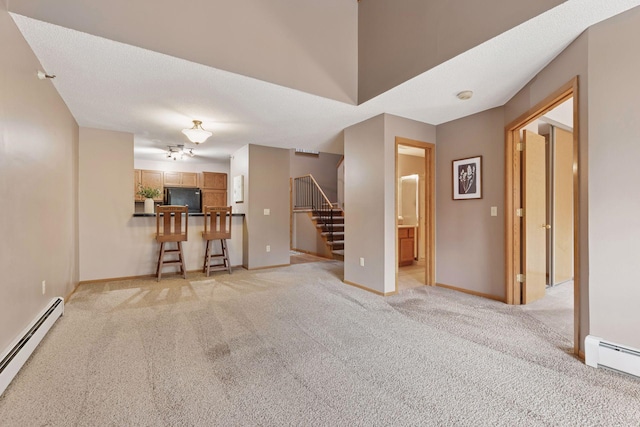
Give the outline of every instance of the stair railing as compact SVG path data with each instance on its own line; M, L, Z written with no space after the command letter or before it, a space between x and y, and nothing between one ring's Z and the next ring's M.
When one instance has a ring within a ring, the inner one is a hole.
M294 178L294 209L309 209L318 214L318 220L323 227L322 230L329 232L329 241L333 241L333 222L334 206L329 200L326 195L312 175L310 174L300 177Z

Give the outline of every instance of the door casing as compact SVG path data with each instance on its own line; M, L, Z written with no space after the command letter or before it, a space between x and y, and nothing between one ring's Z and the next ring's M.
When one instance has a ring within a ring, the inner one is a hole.
M574 255L574 353L579 355L580 325L580 250L579 221L580 216L579 165L579 90L579 80L576 76L555 92L505 127L505 302L509 304L520 305L521 297L520 285L516 275L521 273L522 263L521 221L517 215L516 209L521 208L521 197L522 191L520 179L521 173L521 154L515 147L519 140L519 130L529 123L573 97L573 177L574 209L573 213Z
M401 137L395 137L395 154L396 184L399 178L398 167L398 146L401 145L417 147L425 150L425 180L424 184L425 218L425 285L435 286L435 148L435 144L413 140ZM398 202L397 185L395 185L395 223L396 227L395 240L396 251L395 266L395 292L398 292L398 260L399 254L397 230L398 230Z

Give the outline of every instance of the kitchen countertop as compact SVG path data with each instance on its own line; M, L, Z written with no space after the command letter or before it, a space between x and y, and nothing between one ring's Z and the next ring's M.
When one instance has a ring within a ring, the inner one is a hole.
M416 228L419 226L415 225L399 225L396 227L401 228Z

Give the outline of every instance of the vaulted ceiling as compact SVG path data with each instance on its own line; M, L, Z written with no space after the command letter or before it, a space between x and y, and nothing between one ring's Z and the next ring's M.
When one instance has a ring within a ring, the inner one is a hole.
M177 28L156 28L153 12L148 12L147 31L124 21L131 14L129 1L102 2L100 6L119 13L109 19L85 3L68 0L59 4L73 4L73 17L67 11L34 6L34 2L52 8L55 2L24 1L25 8L9 8L16 23L46 71L57 75L53 83L80 126L128 132L135 134L135 158L162 160L162 151L169 145L186 143L180 129L189 127L193 119L203 120L203 126L215 133L207 142L197 147L198 156L190 161L226 158L239 148L249 143L286 148L303 148L335 153L342 153L342 129L384 112L436 125L504 104L587 27L640 4L640 0L622 0L607 2L592 0L573 0L567 1L409 79L357 106L357 14L350 3L338 28L345 34L334 35L345 39L345 46L333 40L317 41L313 37L303 42L296 39L313 20L313 15L324 14L324 19L334 22L339 14L311 7L306 23L282 13L271 27L278 31L264 35L270 42L261 46L261 33L239 35L247 38L245 47L222 57L217 67L214 44L223 50L225 40L211 40L211 51L206 51L206 25L196 32L190 26L203 25L207 20L176 19ZM269 10L245 11L238 9L230 16L203 17L231 29L241 16L256 26ZM163 32L168 34L185 31L188 37L199 37L194 52L177 55L166 54L180 51L180 46L170 45L171 37L156 41ZM260 68L262 61L280 61L287 63L276 74L267 66ZM454 95L467 88L474 91L473 99L459 101ZM137 31L125 37L118 31L123 21L122 28L133 28ZM137 37L146 40L142 47L130 43ZM257 62L261 49L269 50ZM245 21L239 30L249 31ZM254 63L242 58L250 54ZM237 35L230 31L229 40Z

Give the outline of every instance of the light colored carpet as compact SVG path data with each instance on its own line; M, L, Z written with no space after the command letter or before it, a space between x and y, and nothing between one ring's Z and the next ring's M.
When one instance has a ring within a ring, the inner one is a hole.
M420 287L386 299L341 283L342 263L333 261L258 271L235 270L233 275L218 273L211 278L191 274L188 279L138 280L81 286L66 306L66 312L0 399L0 424L4 426L63 426L130 425L159 426L314 425L339 426L411 425L526 426L640 426L640 380L587 366L568 353L569 342L519 308L441 288Z
M545 297L521 307L529 314L573 343L574 327L574 284L572 280L546 289Z

